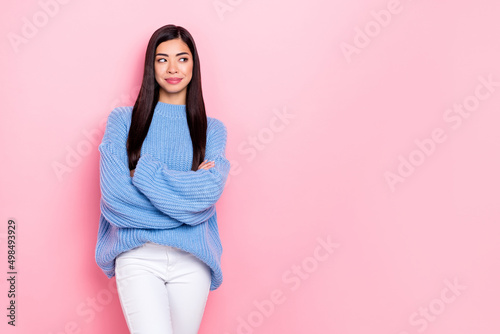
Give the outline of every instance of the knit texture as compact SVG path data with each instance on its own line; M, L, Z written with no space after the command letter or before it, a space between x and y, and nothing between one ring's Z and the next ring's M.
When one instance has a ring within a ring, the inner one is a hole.
M133 107L120 107L113 109L109 115L103 139L98 148L100 153L100 183L101 195L100 206L101 210L95 255L96 262L109 279L115 275L115 258L121 253L139 246L149 241L178 248L194 255L208 265L211 269L211 291L216 289L221 285L223 278L220 261L223 249L219 237L215 204L222 194L230 168L230 164L225 155L227 132L225 125L219 120L207 116L207 137L205 159L214 162L214 168L191 171L193 152L186 112L186 106L157 102L150 127L141 149L141 155L132 178L129 171L126 143L130 126Z

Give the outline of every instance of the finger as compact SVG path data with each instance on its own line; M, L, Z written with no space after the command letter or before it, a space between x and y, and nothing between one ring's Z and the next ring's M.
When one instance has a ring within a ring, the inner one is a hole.
M208 164L205 164L200 168L203 169L207 170L212 167L211 165L207 163Z
M214 166L214 161L209 161L205 159L199 166L199 169L206 169L210 168Z
M210 165L210 162L206 160L201 164L199 165L201 166L205 166Z

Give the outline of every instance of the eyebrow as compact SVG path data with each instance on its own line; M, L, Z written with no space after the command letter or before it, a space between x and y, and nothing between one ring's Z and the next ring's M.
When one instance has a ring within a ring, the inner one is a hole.
M168 54L161 53L157 53L159 54L156 54L156 56L164 56L168 57ZM174 56L185 55L183 54L190 55L186 52L180 52L182 53L178 53Z

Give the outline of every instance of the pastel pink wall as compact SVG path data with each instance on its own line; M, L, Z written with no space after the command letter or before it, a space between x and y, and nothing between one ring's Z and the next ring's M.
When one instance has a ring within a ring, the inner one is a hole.
M115 106L133 104L141 80L144 52L148 39L156 29L170 22L187 28L195 38L201 58L204 93L208 115L222 120L228 128L227 155L233 167L224 194L217 205L223 252L224 283L210 294L200 333L212 334L289 333L391 334L446 334L499 333L500 261L499 225L500 213L500 86L499 1L485 1L318 1L110 1L30 0L4 3L1 13L1 153L1 226L0 235L2 333L128 333L113 280L107 279L94 261L99 212L99 146L107 116ZM9 218L16 222L16 328L7 325L7 227Z

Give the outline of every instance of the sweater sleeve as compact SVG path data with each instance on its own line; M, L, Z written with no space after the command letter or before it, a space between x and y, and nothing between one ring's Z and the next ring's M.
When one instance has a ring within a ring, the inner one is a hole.
M207 130L207 140L205 154L205 160L214 161L214 166L207 170L203 169L195 171L179 171L170 169L162 162L148 154L142 155L137 164L132 182L160 211L188 225L195 225L207 221L215 212L215 204L222 194L230 168L230 164L225 155L225 150L227 138L227 129L221 121L213 118L213 122Z
M178 227L183 223L159 211L132 183L132 179L128 165L128 158L126 154L126 149L119 149L114 141L124 134L120 134L123 130L117 111L113 111L108 118L108 121L102 142L99 146L100 158L100 181L101 197L100 206L102 214L110 224L122 228L144 228L165 229Z

